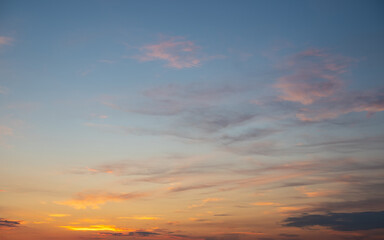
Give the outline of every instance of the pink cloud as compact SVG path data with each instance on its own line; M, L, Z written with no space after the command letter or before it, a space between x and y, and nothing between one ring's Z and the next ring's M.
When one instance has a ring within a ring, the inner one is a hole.
M13 136L13 132L12 128L7 127L5 126L1 126L0 124L0 136Z
M279 99L285 101L300 103L307 106L299 108L295 118L305 122L312 122L336 118L342 115L355 112L367 112L368 117L377 112L384 111L384 95L379 91L362 91L350 92L343 88L342 74L346 72L347 68L353 59L327 53L321 50L315 49L310 49L291 56L283 64L284 69L288 69L288 73L278 79L274 87L280 91Z
M310 108L302 108L299 113L296 114L296 116L299 120L309 122L320 121L322 120L333 119L345 114L356 112L367 112L367 116L371 116L376 113L384 111L384 94L379 91L364 91L359 92L340 92L337 96L327 99L316 104Z
M173 37L168 40L158 43L159 44L148 45L140 48L142 55L135 57L140 61L144 62L149 61L161 60L166 62L166 66L179 69L195 67L200 65L202 60L198 55L198 51L200 47L196 45L191 41L186 40L183 38L179 38Z
M323 98L331 96L340 89L342 82L340 75L344 72L351 60L347 58L329 54L317 49L310 49L299 53L289 58L284 67L288 68L289 72L287 75L280 77L274 87L278 89L281 93L280 99L293 102L298 102L305 105L309 105Z
M13 42L13 38L10 37L0 36L0 46L3 45L9 45Z
M5 147L10 147L7 143L7 138L14 136L14 130L12 128L2 125L0 125L0 146Z

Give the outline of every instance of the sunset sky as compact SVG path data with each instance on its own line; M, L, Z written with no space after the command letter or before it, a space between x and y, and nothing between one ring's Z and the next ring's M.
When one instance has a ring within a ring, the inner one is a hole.
M40 1L0 0L0 240L256 240L377 240L384 238L384 1L364 0L279 1L275 0L232 1L220 0L152 0L120 1L114 0Z

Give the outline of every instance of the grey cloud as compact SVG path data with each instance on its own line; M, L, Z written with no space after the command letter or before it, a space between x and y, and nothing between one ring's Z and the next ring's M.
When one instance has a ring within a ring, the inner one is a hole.
M384 211L379 212L363 212L341 213L329 213L325 215L305 215L298 217L290 217L284 220L284 226L293 227L300 227L321 226L328 227L334 230L339 231L349 231L368 230L384 228Z
M20 225L20 221L13 221L2 218L0 218L0 227L9 227L13 228L14 227L18 227Z

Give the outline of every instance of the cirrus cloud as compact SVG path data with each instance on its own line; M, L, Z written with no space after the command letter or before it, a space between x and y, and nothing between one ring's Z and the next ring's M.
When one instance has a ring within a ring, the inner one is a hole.
M96 192L82 192L84 193L79 193L72 199L65 201L59 201L55 202L56 204L65 205L78 209L84 209L89 208L98 209L100 205L104 204L111 201L114 202L124 201L144 197L148 195L147 193L116 193Z
M11 45L14 40L13 38L4 36L0 36L0 47L3 45Z
M157 43L158 44L147 45L140 48L141 54L135 58L142 62L153 61L158 60L165 61L167 67L179 69L195 67L201 65L202 59L199 55L198 51L201 49L193 42L185 39L181 37L172 37L167 40Z

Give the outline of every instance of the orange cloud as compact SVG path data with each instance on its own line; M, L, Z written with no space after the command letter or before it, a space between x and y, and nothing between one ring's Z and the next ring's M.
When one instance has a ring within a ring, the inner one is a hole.
M179 69L186 68L196 67L201 63L201 59L197 57L197 50L201 48L197 46L191 41L187 41L182 38L172 38L168 40L161 42L157 44L144 46L140 49L144 54L136 57L140 61L147 61L162 60L167 62L166 66Z
M203 199L201 203L199 204L197 204L189 206L189 208L191 208L202 207L208 203L214 202L218 202L224 200L220 198L206 198L208 199Z
M119 217L119 219L128 219L143 220L158 220L162 218L150 216L134 216L132 217Z
M322 191L309 191L304 187L299 187L295 189L297 190L308 197L324 197L332 195L339 193L339 191L326 190Z
M251 203L251 205L258 206L269 206L280 205L279 203L269 202L254 202L256 203Z
M49 214L50 217L63 217L72 216L70 214Z
M95 209L99 208L100 205L104 204L109 201L115 202L124 201L132 199L140 198L149 195L146 193L106 193L100 192L102 193L78 193L76 197L73 199L67 201L55 202L56 204L65 205L78 209L82 209L91 208Z
M63 228L74 231L109 231L116 232L131 231L135 231L134 229L118 228L116 226L112 225L93 225L86 227L68 226L60 226Z
M251 235L265 235L265 233L257 232L232 232L229 234L236 234Z
M297 207L291 206L288 206L284 207L279 207L278 211L282 213L289 213L299 211L305 209L305 207Z

